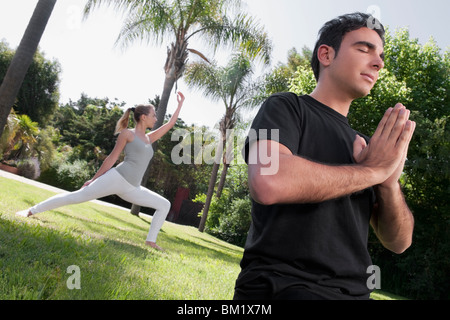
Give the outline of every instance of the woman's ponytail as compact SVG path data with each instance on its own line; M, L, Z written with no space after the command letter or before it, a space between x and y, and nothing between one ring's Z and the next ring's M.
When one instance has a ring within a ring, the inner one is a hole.
M133 112L135 108L128 108L123 115L118 121L116 125L115 133L113 134L117 134L119 133L125 129L128 128L129 121L129 117L132 110Z
M130 114L132 110L133 114L134 112L134 120L137 124L140 120L142 115L148 115L150 111L152 108L155 110L154 106L150 104L147 105L139 105L135 107L127 109L123 115L118 121L116 125L115 134L117 134L124 130L124 129L128 128Z

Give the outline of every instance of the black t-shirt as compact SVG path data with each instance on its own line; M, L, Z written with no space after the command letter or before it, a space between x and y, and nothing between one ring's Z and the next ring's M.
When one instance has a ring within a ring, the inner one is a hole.
M236 287L260 277L270 277L275 293L293 285L301 285L331 299L368 298L370 291L367 286L367 269L372 263L367 248L370 215L375 202L373 187L353 194L336 199L314 204L302 204L265 206L253 201L252 210L252 221L241 265L242 270L236 282ZM251 126L258 133L260 129L267 129L270 136L271 129L279 129L279 143L287 147L294 154L316 162L332 165L346 165L354 163L353 154L353 145L357 132L350 127L347 118L309 96L298 96L292 93L280 93L272 96L264 103ZM246 152L250 146L247 139Z

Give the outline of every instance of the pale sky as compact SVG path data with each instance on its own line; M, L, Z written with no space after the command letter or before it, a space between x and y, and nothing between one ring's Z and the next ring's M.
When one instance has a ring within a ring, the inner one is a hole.
M57 59L62 67L60 90L60 103L78 100L83 91L90 97L116 99L127 102L127 108L146 101L162 93L164 74L163 68L166 57L166 49L170 39L160 46L137 42L130 48L123 50L113 46L122 25L122 17L111 9L104 7L96 10L87 20L83 21L81 12L86 0L58 0L40 44L40 49L44 52L47 59ZM299 50L305 45L313 49L318 31L325 22L341 14L357 11L370 12L379 18L392 31L399 27L408 27L412 38L418 38L421 44L426 43L432 35L441 49L450 47L450 34L448 26L448 15L450 11L450 0L347 0L343 1L329 0L316 1L294 0L243 0L247 5L247 11L264 25L274 45L272 66L280 62L286 62L287 51L294 46ZM18 46L38 0L0 0L0 39L4 40L14 49ZM224 112L224 108L221 103L213 103L202 97L200 92L190 90L182 80L177 86L186 96L186 102L180 116L187 124L207 125L211 128L220 120ZM204 53L213 60L212 52L205 50L200 39L195 39L190 46ZM168 109L169 114L175 110L176 98L172 96ZM225 63L228 52L225 48L219 55ZM255 71L256 75L261 74L262 70L259 66Z

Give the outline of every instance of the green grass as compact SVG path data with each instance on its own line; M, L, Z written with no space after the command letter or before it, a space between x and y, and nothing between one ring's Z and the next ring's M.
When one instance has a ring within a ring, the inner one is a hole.
M68 206L27 219L15 216L16 211L21 210L47 198L55 193L0 177L0 299L184 299L188 300L205 299L232 299L235 280L240 270L239 264L243 250L199 232L194 228L165 223L158 237L158 244L167 250L164 253L148 248L144 243L150 224L151 218L138 218L122 210L92 203ZM81 277L81 290L68 290L66 282L72 274L67 273L67 268L72 265L79 265Z
M85 299L100 300L122 299L167 300L232 300L235 281L240 271L239 263L242 257L243 249L221 241L207 234L198 232L196 228L181 226L165 222L157 241L167 252L159 252L144 245L151 219L135 217L123 210L93 203L67 206L29 218L17 217L15 213L49 197L55 193L16 181L0 177L0 299ZM67 281L73 275L66 270L73 264L80 268L81 289L68 290ZM400 298L377 292L373 297L380 300Z
M380 290L376 290L371 294L371 298L375 300L408 300L407 298L403 297Z

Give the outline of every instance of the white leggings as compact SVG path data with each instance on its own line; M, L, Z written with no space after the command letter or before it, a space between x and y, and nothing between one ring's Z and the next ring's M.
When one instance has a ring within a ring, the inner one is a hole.
M144 207L154 208L156 211L153 216L150 229L148 234L147 241L156 242L157 236L169 212L171 205L169 201L161 196L141 186L137 187L133 186L120 175L114 167L86 187L74 192L56 195L30 208L31 213L35 214L55 209L62 206L81 203L104 197L110 195L115 194L126 201Z

